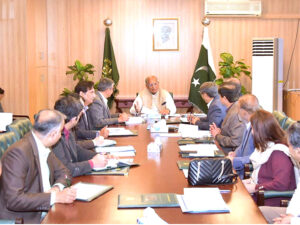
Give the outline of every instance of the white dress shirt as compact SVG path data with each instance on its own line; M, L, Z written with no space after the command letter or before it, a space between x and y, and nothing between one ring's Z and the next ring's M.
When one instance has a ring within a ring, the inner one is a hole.
M142 99L139 94L134 101L132 106L130 110L130 113L133 114L137 113L134 106L135 106L136 103L141 109L141 113L146 114L155 114L159 113L159 111L156 106L155 103L158 97L158 92L154 95L152 95L152 106L151 108L147 108L145 105L144 107ZM176 112L176 107L172 97L168 92L166 95L166 108L170 110L170 115L175 114Z
M34 138L37 145L39 158L40 166L41 170L41 174L43 187L44 192L46 192L50 190L51 189L50 180L50 173L47 161L49 155L51 151L51 150L43 145L43 144L36 135L32 132ZM51 204L52 206L55 202L55 198L56 196L55 192L51 192L50 206ZM61 191L64 187L65 186L59 183L57 183L53 185L56 186L58 186L60 189Z

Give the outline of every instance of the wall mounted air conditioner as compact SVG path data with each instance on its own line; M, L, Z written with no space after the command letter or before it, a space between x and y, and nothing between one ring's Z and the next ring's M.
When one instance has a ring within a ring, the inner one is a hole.
M205 15L210 16L261 16L261 0L205 0Z
M267 111L272 112L275 110L282 111L283 79L283 38L254 38L252 41L252 94L256 95L258 99L261 106Z

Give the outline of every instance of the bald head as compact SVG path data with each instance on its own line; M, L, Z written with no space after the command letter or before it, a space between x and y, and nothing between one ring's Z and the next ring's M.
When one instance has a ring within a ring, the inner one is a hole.
M239 112L240 117L246 121L247 122L249 122L251 115L256 112L256 111L260 109L259 103L257 97L254 95L250 94L246 94L246 95L241 96L238 101L240 109Z
M54 110L46 109L40 111L36 114L33 128L35 132L39 133L40 135L45 136L53 130L58 129L60 128L64 120L64 115L58 111Z
M159 89L159 82L157 78L158 77L151 75L153 76L149 76L145 79L145 83L147 88L151 94L156 94Z

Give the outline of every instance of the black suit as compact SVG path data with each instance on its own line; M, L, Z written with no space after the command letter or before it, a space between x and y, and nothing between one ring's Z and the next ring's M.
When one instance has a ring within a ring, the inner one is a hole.
M59 158L64 165L70 170L73 177L82 175L87 173L91 171L92 169L88 161L89 160L93 158L96 154L96 153L87 149L83 148L76 143L75 138L72 132L70 132L69 136L69 140L67 140L64 134L65 133L63 133L61 138L57 144L53 147L53 151L55 155Z

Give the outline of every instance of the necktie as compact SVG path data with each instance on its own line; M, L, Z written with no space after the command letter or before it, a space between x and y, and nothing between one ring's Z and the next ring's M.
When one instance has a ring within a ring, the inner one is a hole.
M252 128L250 126L250 128L246 130L245 134L245 138L244 136L242 146L241 148L241 152L244 152L244 150L248 141Z

